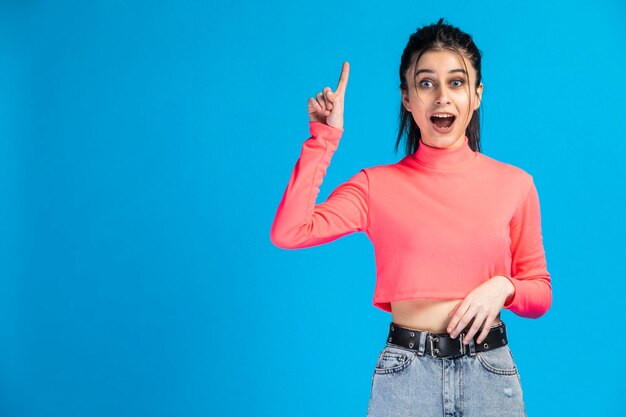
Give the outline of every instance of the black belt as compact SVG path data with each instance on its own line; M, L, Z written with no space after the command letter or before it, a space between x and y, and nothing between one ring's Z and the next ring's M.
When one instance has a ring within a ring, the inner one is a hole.
M435 357L451 357L485 351L504 346L508 343L505 324L502 322L492 326L487 336L479 345L476 340L483 330L479 330L468 344L463 344L463 339L467 333L463 332L458 334L456 338L452 339L448 333L436 333L403 327L391 322L387 342L414 350L421 354L429 355Z

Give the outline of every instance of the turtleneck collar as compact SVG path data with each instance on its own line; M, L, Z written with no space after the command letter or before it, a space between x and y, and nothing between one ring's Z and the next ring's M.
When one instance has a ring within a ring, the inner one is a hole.
M459 168L469 163L475 158L476 154L469 146L468 136L465 135L463 144L453 149L432 147L424 144L421 139L417 151L411 154L411 159L428 168L446 170Z

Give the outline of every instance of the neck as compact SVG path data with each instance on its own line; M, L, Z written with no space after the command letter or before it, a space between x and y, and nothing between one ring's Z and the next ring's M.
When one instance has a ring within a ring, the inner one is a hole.
M425 144L420 139L418 149L410 156L419 164L429 168L446 170L459 168L465 165L474 159L475 153L469 146L468 136L464 136L463 140L460 145L449 148L442 148L432 147Z

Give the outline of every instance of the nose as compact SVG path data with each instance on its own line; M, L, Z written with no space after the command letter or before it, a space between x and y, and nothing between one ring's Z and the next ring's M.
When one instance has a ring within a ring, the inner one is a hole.
M450 101L447 90L446 88L439 88L438 90L438 94L436 99L435 102L437 105L443 105L450 104Z

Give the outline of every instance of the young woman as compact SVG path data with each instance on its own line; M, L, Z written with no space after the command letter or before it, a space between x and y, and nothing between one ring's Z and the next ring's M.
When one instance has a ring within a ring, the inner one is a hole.
M343 132L344 100L350 65L345 61L336 91L326 87L308 102L311 137L305 141L278 209L271 232L271 241L280 248L303 248L326 243L353 232L364 231L374 244L377 274L373 305L392 314L388 336L374 370L367 416L430 416L501 417L526 415L520 379L500 313L503 307L522 317L538 318L551 307L551 278L547 269L542 239L539 199L532 176L521 169L480 154L479 109L482 97L481 54L470 36L440 19L438 23L420 28L410 37L400 62L400 126L395 148L406 133L406 156L397 163L365 168L335 189L324 203L316 204L319 188Z

